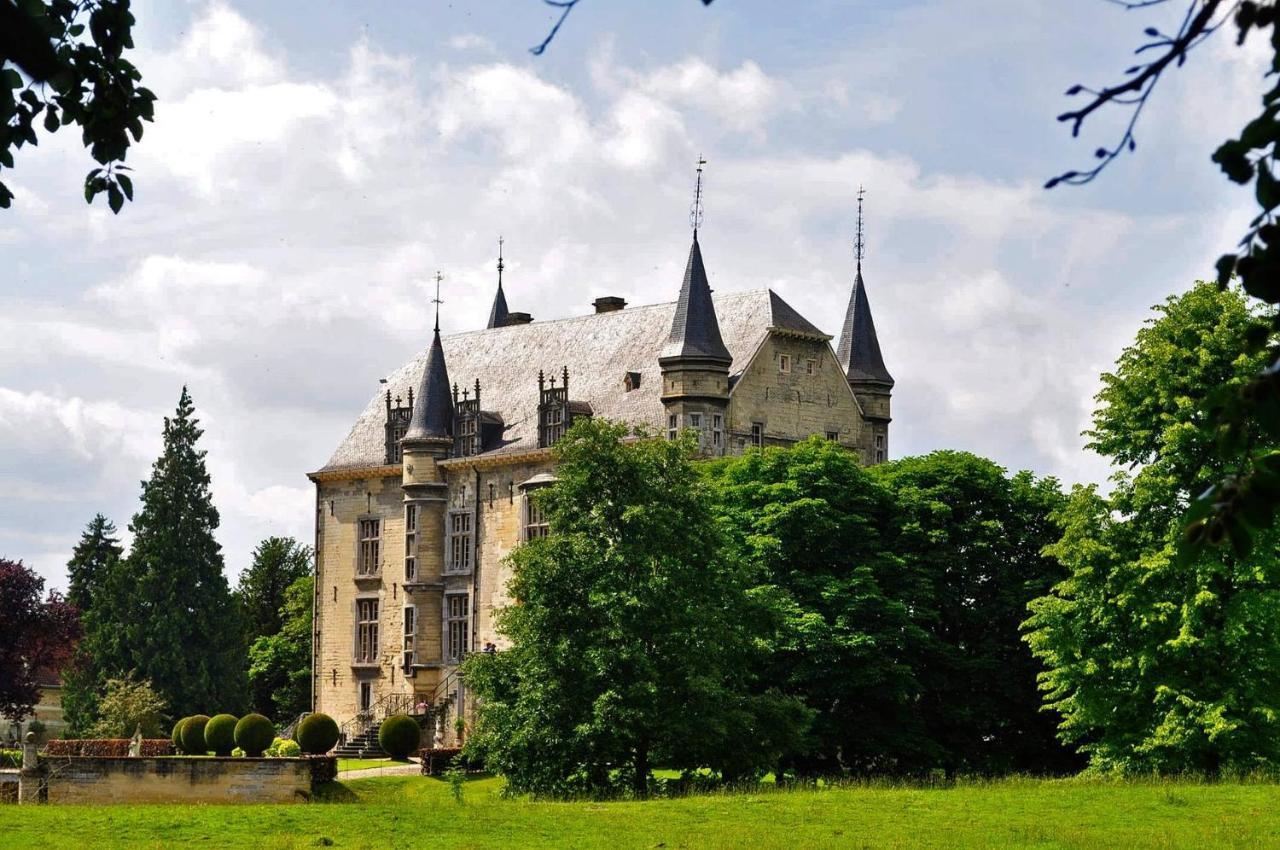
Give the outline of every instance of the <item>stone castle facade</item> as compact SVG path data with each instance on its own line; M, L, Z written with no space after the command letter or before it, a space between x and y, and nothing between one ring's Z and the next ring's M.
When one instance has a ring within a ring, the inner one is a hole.
M341 722L434 705L466 718L472 710L456 668L466 654L500 645L493 614L508 601L506 555L523 541L548 533L545 520L528 497L556 479L551 448L576 419L595 416L642 425L663 436L693 429L706 456L740 453L750 446L787 445L816 434L838 442L871 465L887 458L892 378L885 367L858 263L838 345L769 289L712 297L696 231L677 302L629 308L621 298L598 298L592 314L539 323L507 307L498 264L498 289L486 329L441 337L437 326L429 349L389 377L325 467L309 475L316 488L316 589L313 646L313 706ZM453 739L453 719L438 734Z

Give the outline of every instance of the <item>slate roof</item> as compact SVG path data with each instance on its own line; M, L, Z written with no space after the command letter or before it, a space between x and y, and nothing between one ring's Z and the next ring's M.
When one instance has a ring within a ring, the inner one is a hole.
M438 327L434 330L433 341L426 355L425 363L420 371L416 399L405 438L410 440L448 437L452 436L454 414L452 396L444 351Z
M594 416L660 428L665 417L660 399L662 383L658 359L669 339L677 304L671 302L604 313L459 333L442 337L442 347L451 377L464 387L481 381L485 409L502 415L505 431L499 453L537 448L538 370L557 375L565 365L570 369L570 400L589 403ZM770 289L713 296L721 341L731 359L730 380L740 374L770 327L808 334L820 332ZM380 466L384 458L385 403L382 389L377 389L350 432L321 471ZM430 352L426 351L387 377L393 393L421 385ZM628 393L623 389L626 372L641 373L640 387Z
M837 358L850 381L868 381L882 383L890 387L894 386L894 380L885 366L874 324L859 263L857 269L837 351Z
M729 361L731 356L724 343L712 302L712 296L695 231L683 281L673 316L669 338L661 353L661 357L693 357Z
M489 329L500 327L506 323L509 313L507 302L503 290L501 280L499 280L497 291L486 327Z

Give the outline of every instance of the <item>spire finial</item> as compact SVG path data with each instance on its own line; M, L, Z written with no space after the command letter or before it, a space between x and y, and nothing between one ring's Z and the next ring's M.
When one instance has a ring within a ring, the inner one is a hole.
M860 272L861 262L865 255L864 231L863 222L863 202L865 194L865 189L860 185L857 196L857 202L858 206L855 241L854 246L855 257L858 271Z
M435 310L435 325L434 329L437 334L439 331L439 305L443 303L439 296L440 294L440 284L444 275L438 270L435 275L436 293L433 302L436 305Z
M500 235L498 239L499 249L499 255L497 264L498 278L498 285L500 289L502 285L502 274L504 269L503 252L504 238Z
M701 199L701 185L703 168L708 162L700 155L696 169L697 175L695 189L695 200L691 208L690 215L690 222L692 227L695 240L697 236L697 232L702 220L703 210Z

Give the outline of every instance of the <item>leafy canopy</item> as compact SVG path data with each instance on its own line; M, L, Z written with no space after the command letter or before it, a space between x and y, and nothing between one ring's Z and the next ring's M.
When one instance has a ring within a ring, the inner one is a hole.
M0 557L0 598L3 602L3 614L0 618L0 715L18 722L31 714L40 697L40 686L70 658L81 633L77 610L54 591L44 594L44 579L20 562Z
M744 568L730 557L712 515L708 495L691 462L696 447L691 438L663 442L600 420L583 420L556 444L558 482L533 496L548 513L551 535L524 543L509 556L514 575L507 589L516 603L498 613L498 629L511 645L501 652L472 654L463 668L467 681L480 700L478 722L466 746L505 777L512 791L554 795L613 792L622 784L638 797L647 793L654 764L691 773L705 767L732 779L759 774L797 744L809 715L799 702L764 692L757 677L761 637L771 632L774 619L769 607L750 593Z
M1179 555L1180 509L1213 470L1214 446L1202 433L1195 395L1214 383L1230 386L1248 380L1257 363L1240 352L1231 330L1249 321L1249 306L1240 292L1201 283L1185 295L1167 301L1105 379L1090 435L1096 449L1120 462L1141 465L1116 476L1114 493L1105 498L1093 487L1078 487L1057 517L1065 533L1048 551L1069 570L1065 579L1032 604L1026 640L1045 668L1040 681L1049 705L1063 716L1059 735L1088 753L1095 769L1120 772L1249 770L1280 765L1280 568L1275 531L1260 532L1257 548L1207 548L1190 557Z

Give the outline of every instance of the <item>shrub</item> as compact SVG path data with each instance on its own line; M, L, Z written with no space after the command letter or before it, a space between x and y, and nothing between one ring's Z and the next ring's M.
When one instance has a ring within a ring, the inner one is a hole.
M403 760L418 748L421 736L421 730L417 722L407 715L397 714L389 717L382 722L378 736L380 747L394 759Z
M266 755L279 758L295 758L301 756L301 749L297 742L289 739L276 738L271 747L267 750Z
M207 715L196 715L189 718L184 722L181 733L182 750L189 755L203 755L207 753L208 747L205 738L205 728L210 719Z
M43 749L43 755L50 757L128 757L131 739L68 739L49 741ZM175 747L170 739L161 738L157 739L143 739L140 755L146 757L171 756L175 753Z
M15 749L0 749L0 767L9 767L20 768L22 765L22 754L21 750Z
M174 724L171 735L172 742L175 748L181 748L181 731L183 725L189 717L183 717Z
M222 713L211 718L205 727L204 736L207 748L214 751L217 756L228 756L235 745L234 734L238 719L231 714Z
M295 738L301 749L304 753L319 755L326 753L337 743L340 732L337 724L328 714L314 713L306 716L297 726Z
M238 747L234 747L231 752L231 756L237 758L242 758L246 755L244 750Z
M261 757L264 751L271 745L275 732L274 727L270 720L261 714L251 713L240 719L234 730L234 743L243 750L246 755L253 757Z

